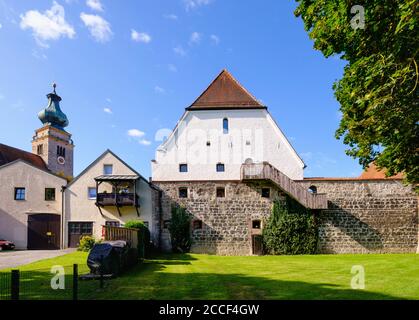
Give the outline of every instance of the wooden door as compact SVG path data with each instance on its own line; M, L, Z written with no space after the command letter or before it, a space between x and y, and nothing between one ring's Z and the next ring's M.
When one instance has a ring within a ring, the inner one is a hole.
M28 249L35 249L47 250L60 249L60 237L61 233L60 222L60 216L55 214L34 214L28 216Z
M262 255L263 253L263 247L262 236L260 235L252 235L252 253L255 255Z

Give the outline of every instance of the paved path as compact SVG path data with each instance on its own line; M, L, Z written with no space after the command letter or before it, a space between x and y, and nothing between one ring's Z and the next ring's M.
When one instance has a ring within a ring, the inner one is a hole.
M11 251L0 251L0 269L11 268L30 263L40 260L45 259L52 258L69 253L75 251L75 248L59 250L33 250Z

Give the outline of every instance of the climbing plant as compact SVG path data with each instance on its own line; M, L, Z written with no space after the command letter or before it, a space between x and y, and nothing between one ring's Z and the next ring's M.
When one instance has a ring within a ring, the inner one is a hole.
M189 252L191 245L191 239L190 230L191 216L187 212L185 208L177 206L173 206L171 212L172 216L169 228L171 239L171 243L173 252Z

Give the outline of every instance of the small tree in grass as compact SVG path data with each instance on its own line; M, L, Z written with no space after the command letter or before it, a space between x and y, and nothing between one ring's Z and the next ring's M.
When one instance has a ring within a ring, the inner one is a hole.
M286 202L275 201L273 207L272 213L266 223L262 233L265 253L274 255L281 255L312 254L316 253L318 237L317 230L312 212L295 202L294 200L287 198Z
M190 229L191 217L183 207L173 206L171 212L172 216L169 228L171 239L171 243L173 252L189 252L191 245L191 240Z
M151 248L150 241L150 234L149 230L146 226L142 220L130 220L130 221L125 222L124 227L129 228L138 229L138 253L140 258L145 258L148 254Z

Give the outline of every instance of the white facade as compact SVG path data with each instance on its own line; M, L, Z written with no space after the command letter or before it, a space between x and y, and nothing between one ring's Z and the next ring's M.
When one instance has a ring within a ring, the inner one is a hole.
M66 179L57 176L51 173L38 168L21 160L20 159L0 167L0 239L5 239L14 242L17 249L26 249L28 244L28 218L30 215L43 214L61 215L61 187L67 184ZM15 188L25 188L25 200L15 200ZM45 200L45 188L51 188L55 189L55 200Z
M240 180L240 167L245 161L251 159L254 163L267 161L292 179L298 180L303 178L304 163L298 155L266 109L235 109L206 110L190 110L185 113L172 133L164 143L157 149L155 159L152 163L152 181L187 181ZM187 164L187 172L180 172L179 164ZM217 172L216 167L219 163L224 165L224 172ZM224 131L223 125L224 119L228 119L228 132Z
M69 241L69 222L89 222L93 223L93 236L97 239L101 239L102 235L102 227L107 221L118 222L122 227L128 220L141 220L147 223L149 227L153 241L159 241L156 238L158 234L158 226L153 216L154 209L153 202L153 189L147 181L141 177L137 180L136 187L136 192L139 198L139 217L137 214L136 208L132 206L120 207L120 214L115 206L107 206L100 209L96 206L96 198L89 198L88 192L88 188L96 188L96 183L95 178L104 174L104 165L112 165L112 175L137 175L139 174L129 167L109 150L108 150L97 159L69 184L65 192L65 245L67 248ZM107 192L112 192L111 186L105 184L100 186L101 190L108 188Z

